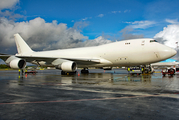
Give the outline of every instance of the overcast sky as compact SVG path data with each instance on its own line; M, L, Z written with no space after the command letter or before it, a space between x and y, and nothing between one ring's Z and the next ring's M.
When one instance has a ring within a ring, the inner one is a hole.
M176 42L179 42L179 20L178 22L179 12L178 6L179 4L179 0L0 0L0 53L6 53L13 54L17 52L14 41L13 34L20 33L20 34L33 50L41 50L62 49L67 48L89 46L98 45L120 40L145 37L146 38L156 38L159 42L169 46L169 47L176 48Z

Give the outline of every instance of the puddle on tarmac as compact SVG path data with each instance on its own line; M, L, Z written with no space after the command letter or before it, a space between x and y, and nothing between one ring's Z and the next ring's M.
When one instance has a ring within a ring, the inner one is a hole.
M46 70L40 71L35 75L30 74L26 76L22 77L19 77L18 71L15 70L11 71L0 71L0 81L3 82L8 81L10 82L8 83L13 85L13 87L20 85L37 85L41 86L45 85L50 86L65 86L76 85L95 86L109 88L127 89L132 91L139 90L157 90L157 89L161 91L172 91L176 92L179 91L179 75L176 75L172 77L169 76L163 77L161 73L156 73L149 75L135 75L133 76L128 74L126 70L118 69L120 70L114 70L108 71L100 70L96 69L98 70L90 70L90 74L84 74L68 75L70 76L60 74L61 70Z

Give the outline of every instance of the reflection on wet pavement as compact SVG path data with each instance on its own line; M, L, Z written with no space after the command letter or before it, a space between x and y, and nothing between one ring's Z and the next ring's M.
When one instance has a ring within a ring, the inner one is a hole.
M81 74L79 70L77 74L73 75L61 75L59 70L46 70L40 71L35 75L30 74L19 78L18 71L0 71L0 120L8 119L21 119L25 120L44 119L87 119L89 120L100 119L104 120L109 119L121 120L134 119L167 119L179 119L178 111L179 113L179 83L178 81L179 75L175 75L172 77L163 77L161 73L155 73L151 75L129 75L125 69L119 69L108 71L100 70L96 70L90 70L90 74Z
M26 76L23 76L23 78L18 76L17 71L0 71L1 72L1 76L0 80L10 80L8 84L12 84L18 82L18 85L37 85L41 86L45 85L52 86L67 86L69 87L75 85L83 85L80 87L85 87L87 86L89 88L95 86L106 88L116 89L128 91L159 92L179 92L179 83L178 81L179 75L176 75L172 77L169 76L163 77L161 73L156 73L149 75L132 75L128 74L126 70L122 69L118 69L110 71L98 70L90 70L90 74L80 74L79 70L78 73L74 75L61 75L59 70L48 70L38 71L37 75L32 75L30 74Z

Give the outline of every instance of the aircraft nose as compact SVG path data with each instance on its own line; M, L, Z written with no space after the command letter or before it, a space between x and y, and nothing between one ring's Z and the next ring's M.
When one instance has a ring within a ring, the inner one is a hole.
M173 49L171 51L172 56L176 55L177 53L177 51Z
M161 58L163 59L167 59L173 57L175 54L176 56L177 51L171 48L166 46L161 46L163 47L159 47L158 50Z

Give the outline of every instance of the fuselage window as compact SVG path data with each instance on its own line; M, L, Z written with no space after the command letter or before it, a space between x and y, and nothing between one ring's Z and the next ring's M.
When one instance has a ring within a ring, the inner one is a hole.
M131 43L125 43L125 45L129 45Z
M150 42L157 42L157 40L150 40Z

